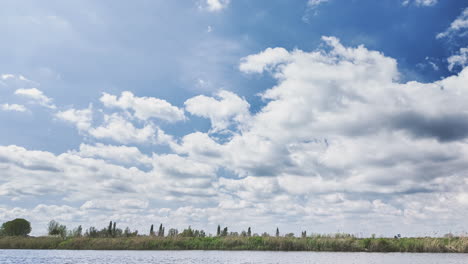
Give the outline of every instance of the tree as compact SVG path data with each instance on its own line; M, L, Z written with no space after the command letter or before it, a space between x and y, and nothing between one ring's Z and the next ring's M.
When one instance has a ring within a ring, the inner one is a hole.
M171 237L176 237L178 235L178 231L179 230L172 228L168 230L168 236Z
M251 237L252 233L251 232L251 227L248 227L247 236L250 237Z
M124 231L124 236L126 237L130 237L131 235L131 231L129 227L126 227Z
M98 235L98 231L95 227L91 226L85 233L85 236L90 237L97 237Z
M279 230L277 226L276 233L276 237L280 237L278 236L280 235Z
M154 226L152 223L150 230L150 236L154 236Z
M217 236L220 236L221 234L221 230L220 225L218 225L217 230Z
M161 223L159 227L158 234L156 234L160 237L164 237L164 231L165 231L163 226L162 223Z
M112 237L115 237L116 235L116 222L113 223L112 233Z
M48 234L54 236L59 236L63 238L65 238L67 234L67 229L65 225L62 225L56 221L55 220L51 220L48 225Z
M225 227L222 232L221 235L222 236L227 236L228 234L228 227Z
M194 234L194 230L190 228L192 227L190 226L189 225L188 229L184 229L180 234L181 237L192 237L196 236Z
M307 237L307 233L308 232L305 231L301 232L301 236L302 238L306 238Z
M26 220L21 218L17 218L17 219L3 223L0 229L2 235L11 236L27 236L31 231L31 227L30 222Z
M71 236L74 237L81 237L82 235L82 226L80 225L72 231L71 232Z
M109 236L112 236L112 221L110 221L107 231Z

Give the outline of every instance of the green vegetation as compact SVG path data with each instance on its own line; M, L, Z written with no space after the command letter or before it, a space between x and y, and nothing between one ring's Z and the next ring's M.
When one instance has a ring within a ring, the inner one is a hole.
M31 227L30 223L26 220L21 218L17 218L17 219L3 223L1 227L0 228L0 235L9 236L27 236L31 231Z
M110 222L108 226L99 230L94 227L89 227L84 233L81 226L67 232L67 227L55 221L51 221L48 226L49 236L37 237L27 237L31 229L29 222L23 219L16 219L2 224L0 236L0 249L47 249L98 250L261 250L284 251L331 251L354 252L428 252L441 253L445 252L468 253L468 237L458 237L451 235L435 238L428 237L418 238L402 238L398 235L393 238L378 238L374 235L370 238L360 238L347 234L324 235L314 234L308 236L306 231L302 231L300 237L296 237L291 233L282 236L277 228L274 236L264 233L260 235L253 233L250 227L241 233L233 232L228 232L228 228L219 226L216 231L216 236L207 235L203 230L197 230L189 227L180 232L172 227L165 235L165 227L161 224L158 230L154 231L154 224L150 229L150 235L138 235L138 231L131 231L128 227L123 230L117 227L116 222Z
M0 249L61 249L84 250L262 250L285 251L330 251L361 252L434 252L441 253L445 252L468 253L468 237L440 238L365 238L324 236L300 238L288 237L264 237L260 236L246 237L180 237L137 236L137 237L102 238L80 237L74 237L63 239L59 237L0 237Z

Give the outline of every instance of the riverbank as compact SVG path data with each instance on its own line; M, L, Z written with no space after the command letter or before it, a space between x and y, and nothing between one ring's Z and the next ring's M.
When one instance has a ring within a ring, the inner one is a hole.
M402 238L398 239L388 238L312 238L260 237L199 237L195 238L189 237L163 238L157 237L142 236L127 238L123 237L117 238L92 238L84 237L63 239L56 237L0 237L0 249L58 249L81 250L260 250L283 251L325 251L348 252L420 252L443 253L447 252L456 253L468 253L468 237L440 238Z

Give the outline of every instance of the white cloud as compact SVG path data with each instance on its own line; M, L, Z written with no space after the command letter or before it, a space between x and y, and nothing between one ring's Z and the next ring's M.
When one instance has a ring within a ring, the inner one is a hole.
M1 107L2 110L7 111L27 112L27 108L23 105L15 104L2 104Z
M141 120L147 120L151 118L156 118L167 121L172 122L183 120L185 119L183 110L176 107L164 100L152 97L138 97L134 96L130 91L126 91L121 94L120 98L117 98L117 96L104 93L100 99L101 102L107 107L114 107L126 110L132 110L135 117Z
M88 108L80 110L74 109L69 109L64 111L60 111L55 114L56 117L62 120L72 123L76 126L79 131L86 131L91 127L93 111L92 113L92 108L91 106Z
M240 68L244 73L269 74L277 81L274 86L260 93L266 104L255 113L249 113L249 103L240 96L224 90L212 97L199 96L188 99L185 104L187 112L211 119L213 130L232 131L229 137L216 138L212 133L194 132L174 139L148 121L134 120L122 113L107 114L101 127L84 126L88 133L99 139L110 139L124 144L141 143L140 147L97 144L81 144L80 148L60 154L30 150L16 146L0 146L0 195L6 199L19 199L51 195L81 204L78 208L62 205L39 205L32 210L0 206L0 219L21 215L42 223L52 215L69 223L105 223L112 219L147 229L152 221L165 221L175 227L193 224L214 231L217 224L222 223L237 231L248 226L254 226L254 232L273 231L278 224L281 230L298 232L290 227L305 228L313 223L314 231L325 232L354 232L392 234L395 224L408 234L438 230L443 226L457 229L468 215L466 198L468 162L468 114L466 110L468 71L466 67L457 74L432 83L400 82L396 60L362 46L346 47L335 37L323 37L328 48L313 51L269 49L242 59ZM110 104L126 110L138 111L126 106L122 98L137 98L123 95L119 98L108 97ZM151 148L155 153L148 154L148 143L166 142L170 148ZM68 119L79 124L75 109Z
M209 165L204 163L198 162L192 160L178 155L172 154L166 155L160 155L154 157L154 167L156 172L160 172L170 177L187 178L204 178L208 177L210 178L215 176L215 167Z
M7 86L17 87L18 86L35 86L39 85L38 83L28 79L22 75L18 75L7 73L5 74L0 74L0 85Z
M228 128L232 124L246 123L250 117L249 110L250 105L242 98L232 92L221 90L216 94L216 98L200 95L189 99L185 102L186 110L192 114L210 119L214 133Z
M11 79L15 77L15 75L11 74L1 74L0 77L3 81L4 80Z
M146 209L148 206L148 201L139 199L121 199L116 201L114 200L105 199L101 200L90 200L85 202L79 209L86 210L111 210L115 211L121 209L129 210L136 209Z
M287 62L290 57L288 51L283 48L267 48L266 50L258 54L252 55L246 56L248 57L243 58L239 68L242 72L249 73L261 73L265 70L269 70L271 66L277 65L278 64Z
M79 151L71 153L78 155L82 157L93 158L99 158L111 161L115 163L135 166L140 164L147 165L151 165L152 159L140 152L140 151L137 147L107 145L100 143L94 145L80 144Z
M331 0L308 0L307 5L312 8L314 8L323 3L330 1Z
M437 4L438 0L415 0L415 2L417 5L428 6L433 6L433 5Z
M42 91L36 88L32 88L28 89L20 88L15 91L15 94L18 95L23 96L30 99L35 102L43 106L49 108L54 109L57 107L52 103L52 99L44 95Z
M414 4L417 6L433 6L437 4L438 2L438 0L413 0ZM402 3L402 5L406 6L410 4L412 1L410 0L404 0Z
M462 12L451 24L444 32L437 34L436 38L440 39L441 38L447 37L458 33L458 32L462 30L466 30L468 27L468 8L465 8Z
M216 12L220 11L224 9L229 5L230 1L231 0L206 0L206 7L208 11L212 12Z
M116 114L109 115L104 115L104 124L98 127L90 128L88 131L90 135L98 139L111 139L117 142L126 144L133 143L150 143L154 141L157 130L152 124L147 124L140 128L135 127L133 124L120 115Z
M449 63L448 68L452 72L455 66L466 67L464 66L468 65L468 48L461 48L457 54L451 56L447 59L448 63Z

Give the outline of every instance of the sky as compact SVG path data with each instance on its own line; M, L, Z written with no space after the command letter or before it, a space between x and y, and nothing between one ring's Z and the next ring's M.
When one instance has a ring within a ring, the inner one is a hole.
M34 235L46 235L47 223L53 219L72 228L78 226L103 228L112 220L121 228L129 227L147 235L152 224L181 229L190 226L214 234L218 224L239 232L251 227L253 233L275 232L277 226L281 233L329 233L344 232L362 236L373 234L384 236L440 236L449 232L460 234L468 231L468 23L468 0L194 0L180 1L2 0L0 18L0 223L20 217L31 221Z

